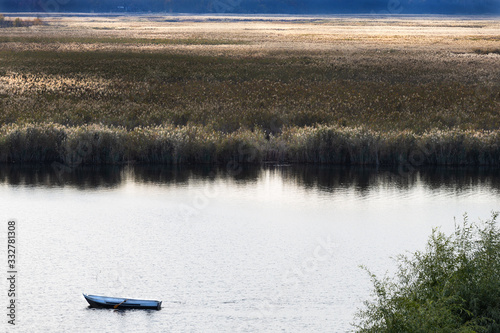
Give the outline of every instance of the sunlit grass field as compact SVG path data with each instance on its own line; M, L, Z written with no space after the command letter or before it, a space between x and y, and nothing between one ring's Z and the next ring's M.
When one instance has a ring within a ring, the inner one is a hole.
M53 16L45 19L46 26L0 29L0 160L7 162L70 162L78 147L85 146L85 153L79 152L78 163L120 163L130 161L161 163L220 163L237 159L241 162L277 161L352 164L396 164L418 158L417 164L500 164L500 22L493 20L428 19L416 18L278 18L171 17L149 16L108 18L99 16L83 18Z

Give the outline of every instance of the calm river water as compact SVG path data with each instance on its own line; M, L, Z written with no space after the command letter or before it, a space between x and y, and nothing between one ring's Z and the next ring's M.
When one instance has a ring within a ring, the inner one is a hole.
M500 210L500 177L497 172L485 170L443 169L424 170L401 174L394 170L274 166L232 171L208 168L194 169L179 169L139 166L135 167L67 170L58 175L50 167L17 167L5 166L0 168L1 247L6 248L7 220L16 219L18 228L17 332L349 332L357 309L370 297L371 286L367 273L358 266L364 265L377 274L394 271L395 264L390 256L423 248L433 226L450 233L466 212L472 220L489 218L492 210ZM81 293L163 300L162 311L121 311L90 309ZM7 307L6 293L2 291L2 309ZM3 291L7 289L6 279L2 278ZM6 263L6 251L2 249L2 257ZM2 325L8 326L4 313Z

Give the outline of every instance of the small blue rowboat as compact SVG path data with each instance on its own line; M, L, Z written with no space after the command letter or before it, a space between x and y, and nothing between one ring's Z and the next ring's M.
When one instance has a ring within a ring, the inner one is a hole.
M119 298L102 296L90 295L83 294L83 295L91 307L98 308L103 308L126 309L149 309L160 310L162 302L154 300L143 300L137 299Z

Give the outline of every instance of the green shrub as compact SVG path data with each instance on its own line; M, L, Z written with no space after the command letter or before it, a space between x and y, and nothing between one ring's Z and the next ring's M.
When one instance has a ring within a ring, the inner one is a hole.
M387 277L381 280L370 273L374 287L375 300L365 302L366 308L358 313L358 332L392 332L396 333L411 332L500 332L500 230L496 222L498 213L494 213L489 221L478 223L470 223L466 216L462 225L456 227L456 231L449 237L435 229L429 239L425 252L417 252L410 256L398 256L398 271L396 277L392 279Z

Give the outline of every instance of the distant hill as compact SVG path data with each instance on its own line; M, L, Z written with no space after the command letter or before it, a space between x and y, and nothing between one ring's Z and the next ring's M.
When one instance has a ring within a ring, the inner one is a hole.
M324 14L347 13L412 14L500 14L500 0L350 0L214 0L65 0L0 0L0 12L10 12L14 11L27 12L155 12L182 13L234 13L257 14Z

